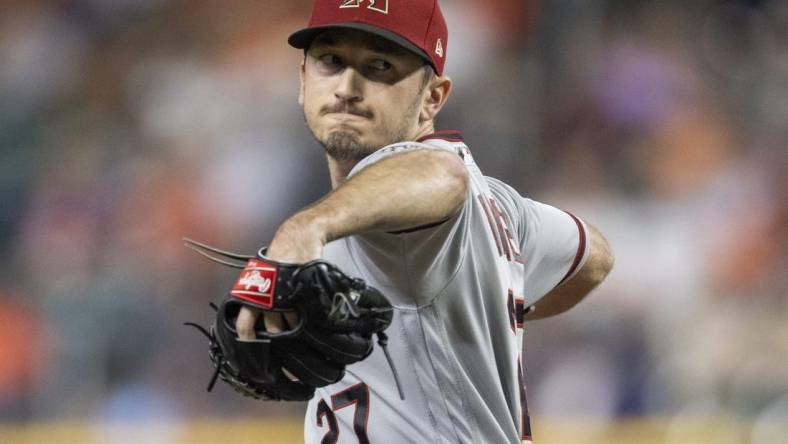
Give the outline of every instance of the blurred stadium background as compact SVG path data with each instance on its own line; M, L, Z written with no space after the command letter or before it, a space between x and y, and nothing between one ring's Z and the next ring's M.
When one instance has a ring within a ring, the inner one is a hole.
M526 326L526 370L537 443L716 443L780 444L788 441L788 3L784 0L486 0L442 0L451 29L448 70L456 87L439 127L462 129L485 173L509 181L523 193L570 210L601 227L617 252L617 266L608 281L573 313ZM283 218L322 195L329 185L321 151L308 132L296 102L298 53L284 43L288 33L307 22L309 0L2 0L0 8L0 443L285 443L301 441L302 405L244 401L221 385L210 395L204 389L211 374L203 338L180 323L206 319L207 304L223 295L235 274L200 259L180 245L185 235L241 252L266 243Z

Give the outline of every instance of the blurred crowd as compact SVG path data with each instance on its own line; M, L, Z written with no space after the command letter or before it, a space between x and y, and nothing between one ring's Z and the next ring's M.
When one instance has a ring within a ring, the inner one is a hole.
M526 326L525 367L533 416L589 416L607 421L626 416L748 417L756 424L788 417L788 4L781 0L696 1L660 0L442 0L450 29L447 72L455 81L454 93L439 120L440 129L461 129L484 172L509 182L525 195L572 211L605 232L617 255L616 269L604 285L570 314ZM235 251L250 252L267 242L280 222L329 190L323 152L310 135L297 102L299 52L286 45L287 35L307 22L310 0L9 0L0 4L0 421L74 418L162 420L212 416L300 415L301 405L246 402L221 386L209 395L203 390L211 374L204 339L181 322L208 320L208 303L220 299L236 273L205 261L181 246L184 235Z

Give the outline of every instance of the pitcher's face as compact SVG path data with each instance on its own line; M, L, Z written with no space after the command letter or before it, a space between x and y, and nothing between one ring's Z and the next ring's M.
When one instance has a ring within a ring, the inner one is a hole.
M331 156L338 160L359 160L386 145L410 139L418 129L420 111L427 96L425 92L425 63L419 57L381 37L361 31L345 29L328 30L317 37L308 50L301 68L301 85L299 102L303 107L306 120L313 134Z

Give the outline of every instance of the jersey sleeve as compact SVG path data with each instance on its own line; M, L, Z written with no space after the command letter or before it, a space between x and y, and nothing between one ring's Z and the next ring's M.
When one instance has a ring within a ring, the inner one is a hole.
M523 294L525 307L533 305L547 293L573 276L584 264L587 258L587 228L584 222L570 213L546 204L522 197L514 189L495 179L487 178L492 193L500 203L514 232L522 256L524 283Z
M350 178L369 166L394 155L409 152L423 150L428 150L445 151L455 153L451 148L442 146L417 142L404 142L387 146L369 155L356 164L351 170L347 177Z
M574 275L584 264L587 257L587 230L585 224L572 214L548 205L524 198L522 204L525 221L523 233L520 241L525 265L525 306L533 305L547 293Z
M468 238L470 219L469 214L473 211L472 199L468 197L460 210L447 220L408 230L397 232L368 232L353 236L348 242L351 250L357 257L356 265L382 286L381 290L397 305L411 305L420 306L428 304L444 289L457 272L464 256ZM438 145L409 142L386 147L362 160L350 173L350 177L369 166L395 154L425 149L451 152L457 154L456 150Z

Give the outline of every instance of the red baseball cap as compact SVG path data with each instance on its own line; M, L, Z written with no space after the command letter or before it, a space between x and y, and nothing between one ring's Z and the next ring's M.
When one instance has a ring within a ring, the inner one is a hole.
M445 63L448 34L447 26L439 5L438 0L315 0L314 6L308 27L294 33L288 38L288 43L295 48L307 49L318 35L327 29L340 28L356 29L375 34L393 42L418 55L431 65L438 75L442 75Z

